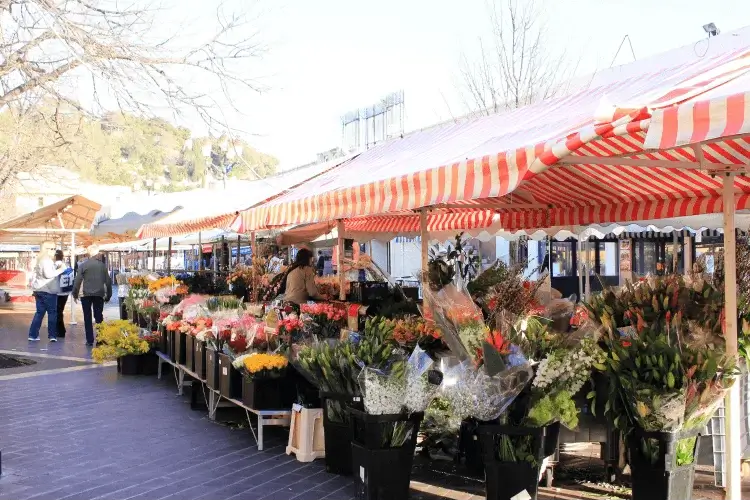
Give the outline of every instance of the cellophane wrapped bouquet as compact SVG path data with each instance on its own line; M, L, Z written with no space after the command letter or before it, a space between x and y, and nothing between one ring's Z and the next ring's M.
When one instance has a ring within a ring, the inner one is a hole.
M558 422L569 428L577 427L580 410L577 403L576 395L590 378L594 365L602 362L603 355L591 330L587 335L569 336L567 330L561 332L554 329L554 322L542 316L547 311L542 304L533 309L519 308L514 311L494 309L495 325L503 325L503 331L493 330L485 324L478 308L468 295L448 285L439 292L428 297L436 323L443 333L446 342L463 363L445 372L444 393L452 403L453 408L463 412L463 417L521 427L543 427ZM502 461L537 461L531 451L531 436L503 436L497 445L498 458Z
M701 430L713 414L737 375L737 359L725 355L722 333L724 293L698 275L689 279L675 274L629 283L619 291L608 289L588 303L589 317L600 326L607 349L606 370L611 383L606 408L615 424L626 432L636 428L648 432L665 432ZM695 438L682 438L677 445L677 465L692 463ZM641 443L641 452L653 461L659 456L659 447L651 438Z
M439 291L427 291L426 298L433 319L443 335L443 339L461 363L447 370L444 376L443 393L463 418L474 418L481 421L490 421L498 418L531 380L532 372L530 364L518 346L507 343L500 333L491 331L484 321L481 310L477 307L469 295L452 285L448 285Z

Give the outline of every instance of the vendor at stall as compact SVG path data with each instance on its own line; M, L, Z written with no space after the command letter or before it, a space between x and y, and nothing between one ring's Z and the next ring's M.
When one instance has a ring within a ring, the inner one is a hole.
M298 251L294 262L286 273L284 296L284 300L298 305L303 304L312 299L324 299L319 295L315 281L316 271L312 264L313 255L310 250L303 248Z

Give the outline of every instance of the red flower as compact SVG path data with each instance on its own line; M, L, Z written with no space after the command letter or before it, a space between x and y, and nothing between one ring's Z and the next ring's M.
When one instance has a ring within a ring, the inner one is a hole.
M244 353L247 349L247 340L244 334L237 333L234 338L228 341L228 345L233 352L237 353ZM230 333L230 339L231 337L231 330Z
M625 348L627 348L631 346L632 345L631 341L625 340L622 341L622 346Z

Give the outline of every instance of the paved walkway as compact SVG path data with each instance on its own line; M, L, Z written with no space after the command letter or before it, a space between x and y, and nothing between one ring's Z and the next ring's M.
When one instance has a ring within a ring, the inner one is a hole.
M74 367L7 375L6 370L0 371L0 445L3 473L0 477L0 499L288 499L297 497L311 499L349 499L353 497L351 479L326 473L323 462L301 463L283 453L288 434L282 430L267 432L265 450L259 453L249 429L228 426L209 421L206 411L191 411L187 397L176 397L176 388L171 378L160 381L152 376L122 377L113 366L104 367L81 361L91 356L84 345L81 325L70 330L69 337L58 343L27 343L25 330L31 314L0 310L0 350L37 356L75 358Z

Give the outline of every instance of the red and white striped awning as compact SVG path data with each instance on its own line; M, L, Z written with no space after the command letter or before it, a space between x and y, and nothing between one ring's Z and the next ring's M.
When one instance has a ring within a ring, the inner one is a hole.
M738 40L732 37L714 45L714 53L698 59L690 47L667 53L658 58L634 63L596 77L589 85L569 95L502 114L433 128L379 146L260 207L242 212L236 228L245 230L390 213L398 214L425 206L437 211L471 209L500 213L502 227L509 230L682 216L721 211L721 180L713 178L714 169L725 165L744 166L750 162L750 141L741 136L748 131L745 92L722 97L722 89L750 89L750 31ZM737 178L739 209L750 203L750 182ZM372 231L387 224L379 218L361 219L362 231ZM699 141L716 140L694 148L685 144ZM396 226L398 215L387 223Z

